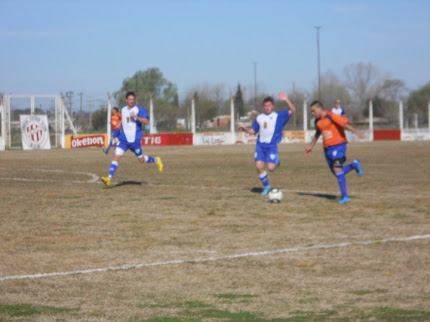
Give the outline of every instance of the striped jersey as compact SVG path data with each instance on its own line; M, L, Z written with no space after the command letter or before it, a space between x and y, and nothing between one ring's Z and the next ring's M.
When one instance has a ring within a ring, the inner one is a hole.
M286 111L273 112L269 114L261 113L263 114L258 115L252 126L253 131L259 134L257 140L258 143L271 144L276 144L282 141L282 132L284 127L289 120L290 114L288 110L284 110Z
M131 114L133 112L138 116L144 118L149 118L147 111L142 107L136 105L130 108L128 106L124 106L121 111L122 119L122 123L121 132L119 137L120 141L126 141L132 143L137 141L141 141L143 134L142 127L142 123L138 120L132 117Z

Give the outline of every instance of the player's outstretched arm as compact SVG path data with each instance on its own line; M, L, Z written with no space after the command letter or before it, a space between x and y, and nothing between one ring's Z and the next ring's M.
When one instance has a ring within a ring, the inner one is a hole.
M238 131L243 131L249 134L255 134L255 131L251 128L247 128L243 126L239 125L237 128Z
M296 108L293 103L292 103L284 92L280 92L279 95L280 100L282 100L286 102L290 110L289 111L290 116L292 114L296 111Z
M306 156L308 156L311 152L316 143L317 142L320 135L320 133L318 132L316 132L311 142L307 148L305 149L304 154Z
M366 137L365 135L358 130L356 129L348 123L344 125L344 128L352 132L358 136L360 138L365 139Z

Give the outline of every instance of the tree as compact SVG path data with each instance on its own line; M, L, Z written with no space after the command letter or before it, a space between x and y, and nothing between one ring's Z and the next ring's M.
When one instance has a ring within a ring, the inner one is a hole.
M322 101L323 105L328 108L333 107L336 100L340 100L343 108L347 110L351 107L351 97L348 90L335 73L331 71L326 71L321 77L321 89ZM318 88L316 84L313 90L312 97L318 97Z
M399 101L406 92L407 88L403 80L389 78L387 77L383 82L381 86L380 92L380 96L388 100L395 101Z
M245 115L245 107L243 99L243 95L242 90L240 84L238 84L238 85L235 96L234 97L234 104L236 113L239 117Z
M229 97L226 94L224 84L210 85L206 83L188 90L184 102L182 110L182 114L186 114L190 116L191 99L194 97L195 101L196 125L200 128L202 127L204 122L212 119L217 115L229 113L230 109Z
M356 64L352 64L344 68L345 85L350 91L352 96L353 108L357 110L362 111L366 106L369 99L376 96L379 93L381 86L380 76L379 71L376 66L370 63L363 63L361 62Z
M94 130L101 130L106 129L107 123L107 108L103 107L100 107L99 109L94 112L91 116L91 124Z
M128 91L133 91L136 95L136 101L138 105L144 106L148 107L152 96L154 107L154 114L158 127L171 128L176 127L176 122L179 112L179 104L178 93L176 85L164 78L162 72L157 68L150 68L145 71L137 71L134 75L123 80L123 85L114 95L116 101L120 103L125 101L125 96Z
M408 107L407 110L408 114L418 113L418 117L419 123L423 124L427 120L428 108L428 103L430 99L430 81L429 83L415 91L411 92L407 102Z

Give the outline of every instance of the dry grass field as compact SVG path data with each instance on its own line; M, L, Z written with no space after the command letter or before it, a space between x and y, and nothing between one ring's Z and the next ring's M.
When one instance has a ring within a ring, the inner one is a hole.
M111 159L98 149L0 152L0 320L9 321L77 321L324 321L329 320L430 321L430 142L374 142L349 144L348 157L361 159L365 176L360 178L352 171L347 178L351 200L349 204L339 205L337 181L328 170L319 145L308 158L303 156L304 144L280 145L282 165L274 174L268 174L272 186L284 189L284 201L274 205L258 193L260 184L253 165L253 146L178 147L146 148L145 153L162 156L165 166L164 173L158 173L154 165L140 165L130 151L125 155L114 178L114 186L107 190L97 178L106 175Z

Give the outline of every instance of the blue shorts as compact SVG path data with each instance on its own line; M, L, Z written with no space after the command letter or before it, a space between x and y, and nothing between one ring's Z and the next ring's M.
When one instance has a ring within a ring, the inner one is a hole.
M129 150L133 151L135 155L139 158L143 157L143 153L140 140L130 143L126 141L122 141L120 140L118 145L116 146L115 151L115 155L117 155L121 156L128 150Z
M331 170L334 167L342 167L344 162L346 161L346 156L347 144L345 143L341 143L341 144L330 146L325 148L324 150L327 163Z
M114 130L112 132L112 138L118 138L120 134L120 130L118 129Z
M266 163L271 163L278 164L280 163L280 159L278 153L278 148L276 144L267 144L263 145L263 144L258 143L256 144L255 153L255 161L262 161Z

